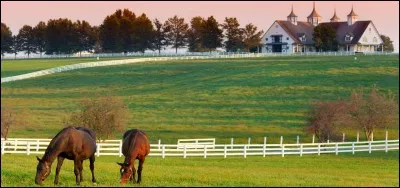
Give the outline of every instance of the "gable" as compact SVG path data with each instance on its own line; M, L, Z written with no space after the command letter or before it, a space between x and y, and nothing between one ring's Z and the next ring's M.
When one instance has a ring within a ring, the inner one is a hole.
M362 34L357 42L361 44L366 44L377 45L383 43L383 42L376 28L372 22L370 22Z
M280 25L278 21L275 21L264 34L262 38L262 44L271 43L271 36L276 35L282 35L282 41L287 43L290 44L294 43L295 41L291 35Z

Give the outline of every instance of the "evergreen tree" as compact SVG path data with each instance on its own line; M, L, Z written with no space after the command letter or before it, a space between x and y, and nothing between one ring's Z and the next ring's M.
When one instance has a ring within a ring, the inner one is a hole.
M42 21L41 21L33 28L34 36L34 41L36 49L40 52L40 56L41 56L45 49L46 43L45 33L46 31L46 24Z
M152 41L154 38L155 32L151 21L143 12L143 14L135 19L134 24L133 37L134 51L138 51L144 53L146 49L152 49L153 45Z
M187 36L189 51L192 52L198 52L205 51L204 47L203 49L202 39L204 31L203 32L204 28L205 21L202 17L198 16L195 16L197 17L192 18L191 23L191 27L187 32Z
M211 54L211 51L216 49L217 47L221 47L222 45L222 41L223 33L222 35L223 30L219 28L219 24L218 23L214 18L215 17L211 16L205 21L203 28L202 39L201 37L202 41L203 47L208 49L210 52Z

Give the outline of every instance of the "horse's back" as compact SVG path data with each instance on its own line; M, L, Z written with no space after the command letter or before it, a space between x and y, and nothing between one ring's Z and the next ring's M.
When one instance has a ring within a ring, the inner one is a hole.
M132 129L130 130L125 132L123 138L123 151L124 155L135 152L135 151L140 153L142 155L147 156L150 151L150 145L147 135L144 131L136 129Z

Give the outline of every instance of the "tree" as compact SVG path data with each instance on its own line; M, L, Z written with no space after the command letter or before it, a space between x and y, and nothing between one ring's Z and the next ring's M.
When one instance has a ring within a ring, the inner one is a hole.
M175 15L174 17L168 19L166 23L166 26L171 28L171 30L167 33L167 37L169 41L172 45L176 50L176 54L179 47L184 47L186 44L187 38L186 34L188 29L188 24L184 22L184 18L179 18Z
M154 38L154 29L151 20L143 13L142 15L136 18L134 22L133 37L133 46L134 51L138 51L144 53L146 49L152 49L153 45L152 41Z
M314 44L318 52L319 51L338 51L338 42L336 38L336 30L329 24L320 24L314 28L313 37L314 42L315 40L315 44Z
M257 27L250 23L251 24L247 24L243 30L243 38L244 48L248 53L250 50L250 48L260 46L261 42L261 39L263 32L262 30L258 32L257 31Z
M122 52L122 47L119 30L120 24L118 20L115 15L110 15L112 16L107 16L104 20L99 29L99 37L101 42L101 46L104 52Z
M205 21L202 17L198 16L194 17L193 17L190 23L191 23L191 28L187 30L187 34L186 32L187 37L188 47L190 52L200 52L205 51L203 47L203 41L204 27Z
M117 131L121 132L125 130L126 124L128 117L128 110L126 106L120 99L113 97L103 97L101 98L85 99L81 101L80 106L80 112L72 113L70 117L65 124L73 126L77 125L81 125L89 128L96 132L96 136L98 140L109 139L113 133Z
M78 21L74 23L75 29L77 33L77 37L78 37L76 50L79 52L80 56L82 51L91 51L94 47L96 41L96 37L93 29L88 22L84 21L76 20Z
M389 90L387 96L378 92L378 88L374 85L371 89L369 95L365 98L363 88L358 92L355 90L352 92L350 100L347 105L348 112L351 118L349 125L354 125L358 129L363 130L368 141L372 140L372 134L376 128L389 128L387 127L398 125L398 107L398 103L395 98L394 94Z
M213 16L210 16L205 22L203 26L202 35L202 41L203 47L208 49L210 52L211 54L211 51L216 49L217 47L221 47L222 45L222 41L223 33L222 35L223 30L219 28L219 24L218 23L214 18Z
M24 25L19 31L18 35L19 41L20 39L21 49L23 52L24 50L27 55L28 53L28 58L31 53L36 53L36 50L35 41L33 29L32 27L28 25Z
M222 24L224 31L225 29L225 35L227 39L224 43L225 47L227 52L235 52L239 49L242 49L244 45L243 42L243 31L240 27L239 29L240 24L239 24L237 19L234 17L229 18L225 17L225 21L223 25Z
M136 16L133 12L128 9L123 10L119 9L114 13L106 17L101 25L99 29L99 34L101 42L102 47L105 52L123 52L125 53L134 51L135 46L134 41L135 37L134 28L134 24Z
M1 106L1 136L5 139L7 139L8 134L11 126L15 124L17 119L15 111L13 110L8 106Z
M2 23L1 24L1 55L4 55L4 53L10 52L12 43L12 33L8 26L6 24Z
M153 41L153 45L154 49L158 50L159 54L160 54L161 49L165 46L167 46L169 45L166 34L167 33L170 31L170 28L166 26L166 24L163 25L158 19L155 19L154 22L155 28Z
M92 29L92 33L95 39L95 43L93 47L93 52L96 53L101 53L103 50L101 46L100 35L100 28L97 26L93 26Z
M18 52L22 51L22 47L21 42L19 37L14 35L12 38L12 44L10 50L10 52L14 54L15 56L15 60L16 58L16 54L17 56Z
M343 101L333 101L331 102L317 102L313 104L308 116L309 116L308 123L306 127L305 126L305 131L310 134L314 134L320 142L325 142L328 140L339 141L340 137L338 131L342 123L346 121L346 115L345 111L346 103Z
M46 44L45 31L46 33L46 26L45 22L41 21L33 28L34 38L34 44L36 49L40 52L40 56L42 56L43 51L44 52Z
M393 42L389 37L384 35L380 35L380 36L383 41L383 51L392 52L394 51ZM382 51L382 47L380 45L377 50L378 51Z
M51 54L55 53L60 54L64 53L65 54L71 54L77 51L78 41L78 35L75 27L71 20L70 20L66 18L62 19L63 18L60 18L56 20L50 19L47 24L47 28L45 33L46 43L46 49L45 47L46 54Z

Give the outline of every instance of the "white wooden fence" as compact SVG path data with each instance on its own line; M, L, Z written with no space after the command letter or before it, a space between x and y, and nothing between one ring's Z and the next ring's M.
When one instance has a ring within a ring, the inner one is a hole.
M399 140L361 141L363 142L341 142L319 143L280 144L267 144L264 138L264 144L215 144L210 149L209 145L193 144L190 145L186 144L182 145L174 144L151 144L149 156L158 156L163 158L172 156L183 157L183 158L197 156L204 157L204 158L212 156L222 156L225 158L229 156L242 156L245 158L251 155L263 156L264 157L268 155L280 155L283 157L286 155L297 155L301 156L307 154L315 154L334 153L337 155L340 153L349 152L353 153L367 151L370 153L373 151L378 151L399 150ZM1 154L11 153L28 154L44 154L45 151L51 139L36 139L14 138L10 138L6 140L1 139ZM97 144L96 156L107 155L111 155L122 156L122 140L106 140Z

